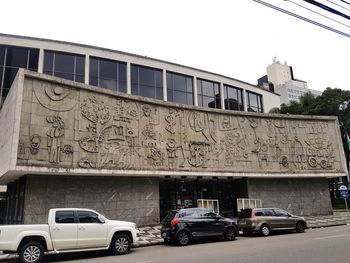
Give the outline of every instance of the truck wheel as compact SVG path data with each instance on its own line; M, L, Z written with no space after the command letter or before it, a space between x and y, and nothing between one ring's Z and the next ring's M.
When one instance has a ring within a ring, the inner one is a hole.
M36 242L30 242L25 244L20 248L19 253L20 262L25 263L36 263L41 262L42 259L44 255L44 251L43 247L40 243Z
M129 251L131 247L131 240L127 235L123 234L117 234L113 239L111 243L111 250L112 254L116 255L120 255L127 254Z

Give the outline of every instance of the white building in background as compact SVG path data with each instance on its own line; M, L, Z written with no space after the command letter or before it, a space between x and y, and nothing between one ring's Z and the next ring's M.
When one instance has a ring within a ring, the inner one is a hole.
M275 92L280 95L281 104L283 103L287 104L293 101L299 101L300 97L301 96L308 92L310 92L316 97L322 94L322 92L317 90L309 89L306 81L295 79L293 74L293 70L291 66L288 66L286 62L282 65L279 61L275 61L267 67L267 74L258 80L258 85L264 87L269 86Z

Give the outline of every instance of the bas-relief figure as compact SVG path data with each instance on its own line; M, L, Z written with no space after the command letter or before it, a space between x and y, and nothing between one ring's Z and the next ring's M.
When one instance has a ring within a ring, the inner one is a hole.
M41 134L29 134L31 155L26 156L33 159L39 151L47 151L47 165L102 169L171 170L209 171L282 172L307 172L320 171L335 172L342 169L338 151L339 147L335 133L335 122L331 121L287 119L245 116L235 116L231 114L213 113L170 106L149 104L144 102L79 90L48 83L37 81L33 92L47 118L42 117L42 124L45 128ZM26 143L21 139L20 150L22 154L18 159L23 161ZM65 135L69 131L74 134L74 140L68 140ZM37 119L44 114L32 113ZM74 125L66 124L74 117Z

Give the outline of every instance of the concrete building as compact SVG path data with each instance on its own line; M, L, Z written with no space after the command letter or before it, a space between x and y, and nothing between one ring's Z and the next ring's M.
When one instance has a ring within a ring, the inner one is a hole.
M280 99L281 103L288 104L292 101L299 101L300 97L301 96L308 92L312 94L316 97L322 94L322 92L317 90L309 89L306 82L301 80L295 79L294 76L292 67L287 65L287 63L282 64L278 61L274 61L273 63L267 67L267 74L258 80L258 86L265 87L269 87L270 90L272 90L281 96Z
M319 117L289 116L263 113L279 104L279 96L242 81L216 74L167 62L111 50L62 42L5 35L0 35L0 57L2 74L1 89L3 101L0 113L0 183L7 186L6 223L35 223L45 221L49 207L88 207L100 211L109 217L134 221L140 225L157 224L167 210L206 204L224 215L231 216L237 212L239 199L260 200L264 206L277 206L302 215L331 214L332 210L328 187L328 178L343 176L347 173L337 119L333 117Z

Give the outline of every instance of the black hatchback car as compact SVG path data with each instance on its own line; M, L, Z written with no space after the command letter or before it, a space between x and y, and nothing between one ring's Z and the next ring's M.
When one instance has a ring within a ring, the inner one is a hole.
M196 239L212 237L219 237L229 241L234 240L238 234L238 228L234 220L227 218L225 218L215 213L208 209L202 208L186 208L188 209L175 210L169 211L167 215L162 221L161 234L162 237L166 243L173 242L182 246L188 245L192 239Z

